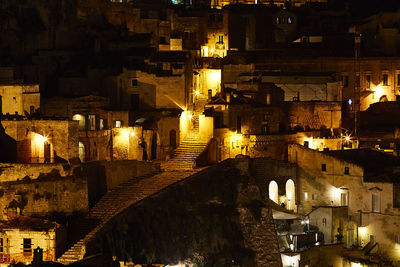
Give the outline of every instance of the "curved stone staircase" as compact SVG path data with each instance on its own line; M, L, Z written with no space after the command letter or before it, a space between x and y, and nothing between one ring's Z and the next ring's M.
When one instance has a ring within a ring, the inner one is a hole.
M106 193L94 207L90 210L89 214L78 223L74 228L80 233L80 237L75 238L76 242L57 260L64 264L70 264L84 258L86 251L86 246L92 239L113 217L132 205L164 189L169 186L190 176L201 169L194 170L196 159L207 146L207 142L200 138L199 133L198 114L193 117L193 128L174 152L173 157L168 161L161 163L161 168L163 172L148 176L135 178L114 188Z

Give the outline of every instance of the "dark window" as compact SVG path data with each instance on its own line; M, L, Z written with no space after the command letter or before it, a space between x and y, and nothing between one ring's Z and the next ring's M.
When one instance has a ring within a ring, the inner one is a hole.
M223 43L223 35L219 35L219 41L217 42L222 43Z
M32 252L32 244L31 239L25 239L24 237L23 242L23 252Z
M393 187L393 207L396 208L400 208L400 184L394 184Z
M326 170L326 164L322 164L321 170L325 172Z
M349 174L349 167L345 167L344 172L344 174Z
M0 253L3 253L4 251L4 247L3 238L0 238Z
M161 35L159 42L161 44L166 44L167 42L166 41L166 37L162 36Z
M368 74L367 76L366 74L365 80L366 84L365 84L367 89L370 89L371 76Z
M397 83L396 83L399 88L400 84L400 73L398 73L397 76Z
M237 116L237 133L241 133L241 117L239 116Z
M349 77L346 75L343 76L343 82L342 80L343 84L343 87L347 88L349 84Z
M132 79L131 82L132 87L135 87L139 84L138 83L137 79Z
M388 86L388 74L383 74L382 80L382 84L385 86Z

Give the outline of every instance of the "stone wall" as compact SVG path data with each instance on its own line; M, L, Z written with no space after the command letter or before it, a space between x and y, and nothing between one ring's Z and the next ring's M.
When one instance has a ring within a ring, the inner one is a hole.
M263 200L255 180L251 175L248 158L226 161L187 178L182 182L177 183L129 208L111 220L108 224L91 243L87 245L87 255L100 252L105 253L111 253L119 258L132 258L134 262L155 262L167 264L175 264L179 262L188 260L209 266L282 266L271 210ZM173 239L174 245L170 246Z
M31 164L11 163L0 163L0 182L5 182L22 180L27 178L32 179L38 179L41 175L50 173L54 172L58 173L62 176L72 175L72 170L68 164L63 164L59 163L55 164L45 164L35 163Z
M78 130L78 121L50 120L22 120L18 121L10 120L4 120L0 123L4 129L4 133L0 133L18 142L26 140L29 138L29 133L32 132L39 134L47 138L48 142L53 146L54 152L58 159L59 160L68 160L74 158L78 158L78 143L79 139Z
M47 216L56 213L70 215L76 212L87 212L89 204L88 197L87 181L85 177L73 175L62 177L56 172L54 172L32 180L26 178L21 181L9 182L0 182L0 189L1 194L0 203L0 209L4 220L7 212L15 213L27 216Z

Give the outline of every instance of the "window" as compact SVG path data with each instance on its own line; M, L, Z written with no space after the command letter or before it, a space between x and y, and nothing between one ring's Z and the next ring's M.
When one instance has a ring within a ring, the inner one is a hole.
M165 36L161 36L159 39L159 43L162 44L166 44L167 42L166 41L166 37Z
M216 21L215 20L215 15L213 14L212 13L209 17L209 21L212 22Z
M383 74L382 78L382 82L383 86L388 86L388 74L384 73L386 74Z
M218 42L219 43L223 43L223 35L219 35L218 39L219 37Z
M95 130L95 115L88 115L89 123L89 130Z
M366 89L370 89L371 87L371 75L369 74L368 73L365 77L365 85Z
M132 79L131 82L131 86L133 87L137 87L138 86L138 82L137 79Z
M349 167L345 167L344 170L344 174L347 174L348 176L349 172Z
M278 17L276 17L276 24L280 24L280 18Z
M348 206L348 193L346 192L342 193L341 194L341 206Z
M327 225L327 221L326 218L323 218L322 221L322 225L325 226Z
M23 242L23 252L28 253L26 252L31 253L32 251L32 244L31 239L25 239L24 237Z
M308 200L308 192L304 192L304 200Z
M324 173L326 170L326 164L322 164L321 169Z
M400 184L394 184L393 187L393 208L400 208Z
M1 239L0 237L0 253L3 253L4 251L4 243L2 242L4 242L2 237Z
M115 123L115 128L121 128L122 126L122 121L118 120L116 120Z
M312 200L317 200L317 194L312 194Z
M217 14L216 17L217 22L222 22L223 20L223 15L221 14Z
M348 75L343 75L342 79L343 87L346 88L348 87L349 83L349 79Z
M272 94L268 93L266 95L266 104L269 104L267 105L271 104L271 95Z
M396 86L399 87L400 87L400 73L397 73L396 76Z
M104 121L105 120L101 119L99 121L99 129L102 130L104 129Z
M293 18L292 17L288 17L287 22L289 24L293 24Z
M372 197L372 212L380 212L380 202L379 195L375 194L373 194Z

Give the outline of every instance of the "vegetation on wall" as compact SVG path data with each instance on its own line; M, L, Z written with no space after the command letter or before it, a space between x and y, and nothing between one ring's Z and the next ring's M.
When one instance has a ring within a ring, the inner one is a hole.
M124 213L109 226L101 242L97 242L98 249L102 249L104 253L116 255L121 259L127 259L132 258L135 263L155 263L174 264L188 260L197 266L253 266L254 252L244 247L244 241L239 222L239 215L237 209L238 185L248 181L248 177L240 175L239 170L235 169L227 170L216 170L211 174L190 178L190 182L181 183L172 187L152 198L147 199ZM255 216L259 215L260 205L253 203Z

